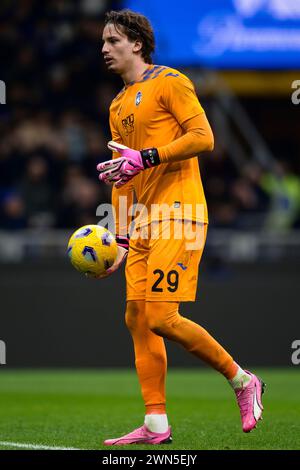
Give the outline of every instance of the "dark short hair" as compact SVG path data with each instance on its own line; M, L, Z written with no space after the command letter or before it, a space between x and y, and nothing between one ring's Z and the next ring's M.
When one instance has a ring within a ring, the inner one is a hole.
M118 31L118 27L121 27L121 32L125 34L130 41L140 40L142 44L141 54L146 63L153 64L152 55L155 49L155 40L152 26L149 20L143 15L132 11L128 9L124 9L119 11L108 11L105 16L104 24L112 23Z

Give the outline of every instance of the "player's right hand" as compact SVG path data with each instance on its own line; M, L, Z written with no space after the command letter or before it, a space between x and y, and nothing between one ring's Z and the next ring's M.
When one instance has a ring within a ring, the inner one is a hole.
M148 168L158 165L160 161L157 148L144 149L140 151L129 148L117 142L111 141L108 144L108 148L114 152L120 154L120 157L97 164L97 170L100 172L99 177L100 181L109 184L114 183L116 188L118 188L125 184L142 171Z

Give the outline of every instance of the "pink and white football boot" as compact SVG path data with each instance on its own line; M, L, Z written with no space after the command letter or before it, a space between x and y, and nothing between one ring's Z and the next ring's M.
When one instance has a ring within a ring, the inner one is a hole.
M243 432L247 433L256 427L257 423L262 417L263 408L262 401L262 395L264 392L265 385L262 380L255 375L248 371L246 371L251 377L251 381L243 388L235 389L235 392L240 410L242 425Z
M144 425L136 429L132 432L126 435L113 439L109 439L104 441L104 445L111 446L115 445L122 446L120 445L139 444L151 444L149 445L158 444L162 444L171 443L172 441L171 427L164 433L157 433L149 431L145 424Z

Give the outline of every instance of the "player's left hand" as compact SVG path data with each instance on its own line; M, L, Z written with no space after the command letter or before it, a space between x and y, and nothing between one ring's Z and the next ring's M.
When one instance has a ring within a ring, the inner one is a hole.
M126 260L128 254L129 248L129 239L127 235L127 237L119 235L116 235L116 240L118 248L117 256L115 261L113 265L108 269L107 269L105 274L103 276L99 276L99 279L107 277L114 273Z
M123 185L143 170L158 165L160 162L158 152L155 148L138 151L127 147L119 143L112 141L108 142L108 148L114 152L118 152L121 156L121 157L104 162L97 165L97 170L100 172L99 179L107 184L115 183L117 188Z

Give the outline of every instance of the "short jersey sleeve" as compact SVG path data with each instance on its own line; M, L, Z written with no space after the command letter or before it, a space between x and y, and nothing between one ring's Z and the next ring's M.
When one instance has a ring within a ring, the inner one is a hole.
M172 113L180 125L191 118L203 113L205 113L198 99L192 82L183 74L174 72L169 72L164 76L163 83L162 100L163 104L168 111Z

